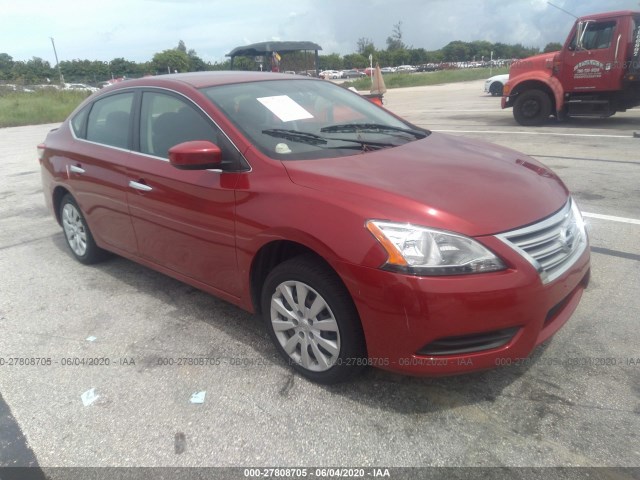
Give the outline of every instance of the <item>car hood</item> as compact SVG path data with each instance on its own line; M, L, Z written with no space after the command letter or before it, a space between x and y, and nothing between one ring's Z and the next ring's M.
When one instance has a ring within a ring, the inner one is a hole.
M506 82L509 78L509 74L499 74L501 75L496 75L491 77L486 80L486 83L495 81L499 81Z
M509 72L510 78L514 78L526 72L533 71L538 71L547 72L551 75L552 69L548 67L552 65L553 59L560 52L548 52L550 53L545 53L512 62Z
M412 223L455 231L472 236L487 235L506 231L535 222L557 211L568 201L568 191L560 179L542 164L525 155L503 147L465 138L433 133L429 137L397 147L345 157L314 160L283 161L284 165L293 183L327 193L325 198L343 202L365 217Z

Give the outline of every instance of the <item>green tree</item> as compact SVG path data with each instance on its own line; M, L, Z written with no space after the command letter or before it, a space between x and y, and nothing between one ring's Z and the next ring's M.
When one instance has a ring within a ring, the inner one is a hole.
M418 65L428 63L428 53L425 49L421 48L413 49L408 50L409 58L409 64L414 65Z
M123 77L127 77L139 75L141 73L140 70L139 65L134 62L126 60L120 56L119 58L115 58L108 63L109 72L109 77L113 76L114 78Z
M335 54L323 55L319 55L319 66L318 66L321 71L330 69L335 70L343 70L343 61L340 55L333 53Z
M487 61L490 59L493 46L490 42L486 41L474 41L470 43L470 60L480 61L484 60Z
M398 21L398 23L394 24L393 29L392 35L386 39L387 46L387 50L392 51L397 50L401 50L406 49L406 45L404 43L402 39L403 34L402 33L402 21Z
M493 58L496 59L508 59L512 58L510 46L499 42L493 45L493 49L494 53Z
M5 53L0 53L0 80L6 80L11 78L11 71L13 67L14 63L13 58L9 54Z
M198 56L195 50L191 49L187 53L189 60L189 71L195 72L196 71L206 71L208 68L207 62L206 64L203 59Z
M187 49L185 44L183 40L179 40L178 47L177 45L176 50L181 51L179 52L187 53Z
M471 48L469 43L461 41L453 41L442 48L442 52L444 61L455 62L469 61L471 54Z
M151 63L156 73L164 73L185 72L189 71L189 57L186 53L176 49L168 49L154 55Z
M349 68L365 68L369 66L369 62L368 58L358 53L354 53L352 54L348 54L343 57L343 65Z
M43 83L47 82L47 79L52 79L54 76L54 70L48 62L38 57L33 57L32 59L25 62L19 61L13 64L11 72L11 79L22 84L28 84Z
M369 55L375 56L376 51L372 40L368 38L362 37L358 39L357 46L357 53L362 55L368 59Z
M556 42L550 42L544 47L543 52L544 53L548 53L557 51L561 50L564 46L560 43Z

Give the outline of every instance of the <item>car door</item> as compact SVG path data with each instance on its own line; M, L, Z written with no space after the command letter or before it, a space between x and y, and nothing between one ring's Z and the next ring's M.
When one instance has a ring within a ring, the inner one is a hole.
M242 168L240 154L217 127L198 107L182 96L164 91L147 90L142 93L138 134L139 151L133 154L128 170L129 182L128 201L139 250L139 255L163 267L235 296L240 294L240 284L235 247L235 184L238 177L232 172ZM209 140L222 148L225 171L199 170L178 170L168 162L168 149L176 144L193 140Z
M66 168L69 186L99 244L103 244L112 250L133 253L137 251L136 239L129 213L126 196L128 187L126 167L130 157L130 126L135 93L132 90L102 97L78 113L72 120L72 128L77 140L75 149L67 155L68 161Z
M619 65L616 65L616 52L621 46L619 42L619 22L614 19L609 20L589 21L583 23L582 46L577 46L577 28L564 52L564 60L562 64L562 82L567 92L577 92L594 90L601 91L614 90L618 89L621 78Z

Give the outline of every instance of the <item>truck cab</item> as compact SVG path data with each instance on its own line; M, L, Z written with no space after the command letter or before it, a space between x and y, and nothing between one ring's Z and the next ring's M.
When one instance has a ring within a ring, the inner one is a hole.
M514 62L511 67L509 81L505 84L502 101L502 108L513 107L514 118L522 125L539 125L545 123L551 114L560 120L567 117L580 116L608 117L618 112L640 105L640 12L620 11L587 16L577 19L561 51L536 56Z

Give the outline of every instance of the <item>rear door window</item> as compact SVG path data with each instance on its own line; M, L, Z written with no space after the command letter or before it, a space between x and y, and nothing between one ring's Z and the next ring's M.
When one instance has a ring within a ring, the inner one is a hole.
M87 122L87 126L86 139L97 143L125 149L129 149L130 125L131 113L134 96L134 92L129 92L112 95L96 101L91 109Z

